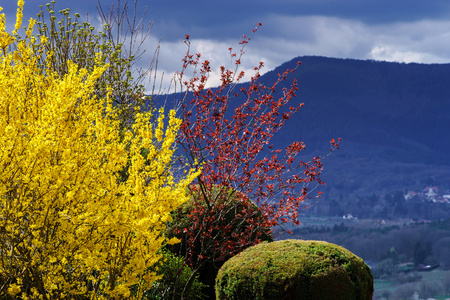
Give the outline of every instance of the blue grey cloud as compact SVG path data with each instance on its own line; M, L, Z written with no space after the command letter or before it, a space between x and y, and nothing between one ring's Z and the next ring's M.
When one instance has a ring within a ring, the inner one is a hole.
M436 63L450 62L450 1L446 0L425 1L421 0L308 0L221 0L139 0L138 13L142 13L148 5L147 21L155 21L147 44L148 54L143 61L150 60L156 44L161 40L161 52L159 70L167 75L179 69L181 59L185 50L183 43L185 34L191 35L192 51L202 52L204 56L217 66L229 64L230 60L226 50L231 46L236 49L241 35L250 33L258 22L262 22L262 27L248 46L243 68L249 70L263 60L269 70L297 56L306 55L318 55L343 58L370 59L405 62ZM89 14L91 21L97 24L97 0L56 0L56 11L70 6L72 13ZM25 18L35 16L40 4L45 5L49 0L27 0L25 7ZM10 24L14 18L16 1L10 0L0 0ZM116 0L100 0L105 9L118 2ZM133 4L135 0L129 0L129 5Z
M321 16L358 21L371 25L376 25L400 22L412 22L427 19L437 20L446 19L450 16L450 1L444 0L425 1L421 0L282 0L275 1L271 0L220 0L196 0L192 1L178 0L138 0L139 11L143 11L145 6L148 6L148 18L155 21L154 34L168 40L180 39L183 35L188 33L195 37L213 39L234 38L248 31L258 22L263 22L273 15L290 17ZM73 12L86 13L97 15L97 0L80 0L76 1L56 0L57 9L70 7ZM45 0L26 1L26 17L34 16L39 6L49 2ZM0 5L4 7L6 12L10 13L14 11L16 1L8 0L1 0ZM117 5L115 0L101 0L102 7ZM135 1L129 0L129 6L133 5Z

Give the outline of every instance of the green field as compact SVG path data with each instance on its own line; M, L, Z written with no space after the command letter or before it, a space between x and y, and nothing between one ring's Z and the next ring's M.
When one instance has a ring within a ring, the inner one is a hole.
M374 285L375 291L391 291L395 290L395 283L392 281L380 279L375 279L374 281Z
M374 288L375 290L374 299L398 300L405 299L412 299L414 292L418 292L419 299L428 299L430 298L440 300L450 299L450 270L436 270L428 272L422 272L416 273L422 277L421 279L413 282L406 282L400 283L394 278L384 280L380 279L374 279Z

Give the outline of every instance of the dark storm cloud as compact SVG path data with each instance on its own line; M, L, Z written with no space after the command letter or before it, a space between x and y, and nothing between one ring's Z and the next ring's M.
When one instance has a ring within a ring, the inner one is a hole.
M172 28L182 28L194 35L213 39L219 36L226 38L232 38L250 29L258 22L263 22L272 15L277 15L289 17L318 16L333 17L358 21L371 25L377 25L385 23L404 22L411 22L424 19L441 19L450 18L450 1L444 0L429 1L417 0L339 0L314 0L244 1L240 0L224 1L207 0L197 1L149 1L150 11L154 19L163 26L154 28L156 31L167 34L167 39L176 38L177 31L171 31L169 26L163 24L171 24Z
M169 41L179 39L186 33L198 38L219 39L235 38L249 31L259 22L263 22L275 15L290 17L315 16L335 17L342 19L355 20L371 25L400 22L411 22L426 19L443 19L450 18L450 0L435 0L431 1L417 0L280 0L244 0L199 0L195 1L177 0L138 0L138 13L143 12L145 5L149 7L147 15L148 19L155 22L153 33L161 38ZM55 5L57 10L70 7L72 12L87 13L93 17L97 16L97 0L81 0L75 1L57 0ZM26 1L25 12L26 18L35 16L39 6L49 2L41 0ZM0 0L0 4L8 15L15 12L16 1L8 0ZM101 0L101 4L105 9L112 4L117 5L116 0ZM133 7L134 1L130 0L128 6ZM266 28L266 34L271 32L270 28ZM122 4L126 2L122 0Z
M244 70L250 70L261 61L265 62L267 71L295 57L303 55L314 55L345 58L370 59L403 62L434 63L450 63L450 1L443 0L270 0L138 0L138 17L148 5L147 22L153 20L154 24L145 46L149 54L143 61L151 61L153 52L156 46L161 40L161 50L158 70L168 75L178 69L182 58L186 50L183 40L186 33L191 36L191 51L203 53L203 57L220 66L230 62L227 50L230 46L237 50L240 37L251 32L260 21L263 25L247 48L246 63L241 64ZM100 27L97 10L98 0L56 0L55 11L69 7L73 13L88 14L91 22L96 26ZM0 0L0 6L4 6L9 28L14 25L16 4L16 0ZM25 19L36 15L39 9L39 3L44 5L49 1L39 0L26 0L25 11ZM117 0L100 0L106 11L111 4L117 5ZM131 14L134 0L129 0ZM213 78L221 78L216 74L211 74Z

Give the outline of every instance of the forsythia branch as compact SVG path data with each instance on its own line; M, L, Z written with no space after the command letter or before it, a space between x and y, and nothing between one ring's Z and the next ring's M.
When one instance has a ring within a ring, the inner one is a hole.
M48 64L41 65L31 46L36 47L36 43L27 32L28 38L18 41L15 52L6 50L13 41L5 30L5 16L0 14L0 48L4 50L0 56L0 293L12 296L53 299L84 297L99 298L138 297L158 277L147 269L161 258L157 251L167 242L163 232L171 211L186 201L186 188L199 173L188 170L183 178L176 180L170 172L174 151L174 144L181 122L172 110L167 119L161 109L155 125L150 114L138 110L133 128L121 130L118 111L113 105L114 90L102 100L97 97L94 89L96 81L107 68L99 64L90 72L69 61L67 74L61 76ZM127 172L126 179L120 176L125 168ZM19 1L20 12L24 1ZM31 20L29 30L33 30ZM45 44L41 50L45 54Z

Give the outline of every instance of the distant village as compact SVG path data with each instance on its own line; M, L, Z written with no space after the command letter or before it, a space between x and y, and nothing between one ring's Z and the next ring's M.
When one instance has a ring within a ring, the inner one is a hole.
M404 196L405 200L410 200L414 198L418 198L425 202L440 203L445 203L450 204L450 191L448 190L444 192L441 192L439 188L436 186L429 186L424 188L421 192L417 192L412 190L408 191Z
M436 209L441 211L445 207L450 209L450 188L444 191L440 190L438 186L427 186L420 191L408 190L403 195L404 200L403 207L403 211L396 217L405 217L408 211L412 223L430 223L432 219L443 219L442 215L430 212L426 218L421 212L415 214L413 207L418 207L414 204L422 203L427 204L443 204L440 208L436 205ZM347 213L341 216L345 220L358 220L358 217L351 213ZM384 225L385 223L384 218L388 218L387 214L368 218L381 218L380 224ZM384 205L391 205L389 199L388 203L384 202ZM356 211L356 213L361 213L361 211Z

